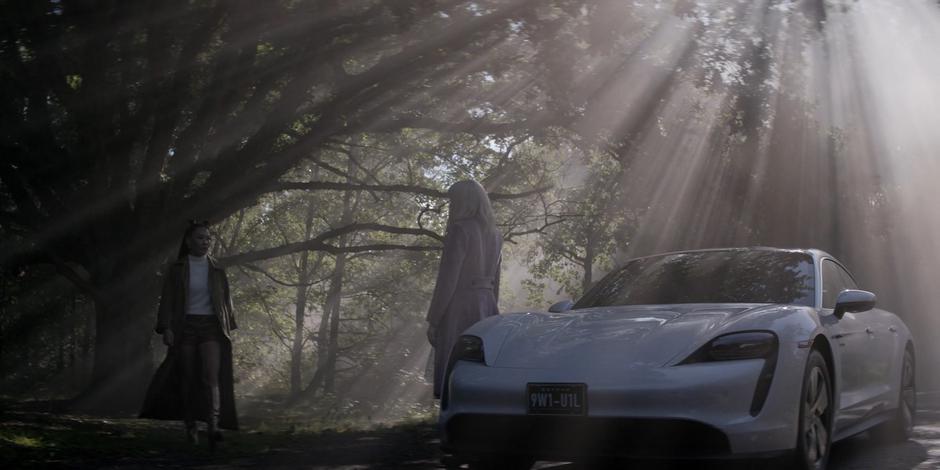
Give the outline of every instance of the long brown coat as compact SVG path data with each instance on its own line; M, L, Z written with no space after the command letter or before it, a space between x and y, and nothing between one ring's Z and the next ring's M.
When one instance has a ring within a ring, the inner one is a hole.
M169 264L166 270L155 330L160 335L168 328L174 332L174 344L168 347L166 357L155 373L147 392L140 414L141 418L176 420L183 420L183 410L180 381L183 374L178 366L177 343L181 341L189 279L188 256ZM209 256L209 282L211 303L226 339L222 342L219 384L220 390L220 405L219 428L238 429L234 398L231 340L230 331L237 329L232 304L227 275L214 259ZM204 393L195 393L197 416L208 416L209 404Z
M426 319L437 331L434 345L434 396L440 396L450 352L459 336L463 331L482 319L499 314L497 299L499 287L499 269L502 240L499 232L485 233L477 221L465 218L454 223L448 228L434 292Z

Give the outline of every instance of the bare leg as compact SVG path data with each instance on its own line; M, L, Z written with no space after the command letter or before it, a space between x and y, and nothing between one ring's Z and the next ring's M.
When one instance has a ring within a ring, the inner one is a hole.
M178 359L182 374L181 387L184 417L184 421L188 429L194 426L196 418L195 408L196 404L192 397L193 387L198 386L197 367L197 363L198 359L196 346L191 344L181 344L177 346L179 349L179 355Z
M220 400L219 379L221 356L221 347L219 343L215 341L204 342L199 345L199 350L202 361L202 378L203 389L207 394L209 406L208 426L210 447L214 446L214 442L219 439L218 428L218 420L220 412Z

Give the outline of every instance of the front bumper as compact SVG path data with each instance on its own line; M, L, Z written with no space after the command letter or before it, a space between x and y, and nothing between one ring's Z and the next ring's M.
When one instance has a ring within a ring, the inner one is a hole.
M550 416L523 416L460 414L448 420L445 433L448 437L443 450L456 453L488 453L538 455L543 458L562 459L589 457L680 458L711 458L731 455L727 437L717 429L694 421L669 419Z
M459 362L455 367L448 383L447 407L440 414L444 450L459 453L509 452L556 458L591 456L669 458L719 458L743 455L770 455L791 449L795 446L799 393L803 373L798 368L779 363L765 404L758 416L751 416L750 409L763 360L756 359L677 366L636 368L617 371L601 370L520 369L489 367L481 363ZM587 410L585 416L544 416L527 414L526 384L532 382L586 383Z

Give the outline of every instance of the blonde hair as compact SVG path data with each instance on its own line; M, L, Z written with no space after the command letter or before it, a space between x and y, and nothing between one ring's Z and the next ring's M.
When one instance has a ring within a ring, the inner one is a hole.
M490 200L484 188L477 182L473 180L463 180L453 184L447 191L450 202L448 217L448 228L458 220L475 219L485 231L495 231L496 227Z

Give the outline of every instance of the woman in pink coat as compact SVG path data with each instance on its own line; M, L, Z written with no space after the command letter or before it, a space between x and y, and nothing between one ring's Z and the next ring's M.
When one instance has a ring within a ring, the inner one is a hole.
M499 314L497 303L502 236L495 225L491 204L484 188L474 180L456 182L448 191L450 206L442 256L430 307L426 318L429 324L427 337L434 348L434 397L440 398L449 355L454 344L461 333L475 323L487 317Z

